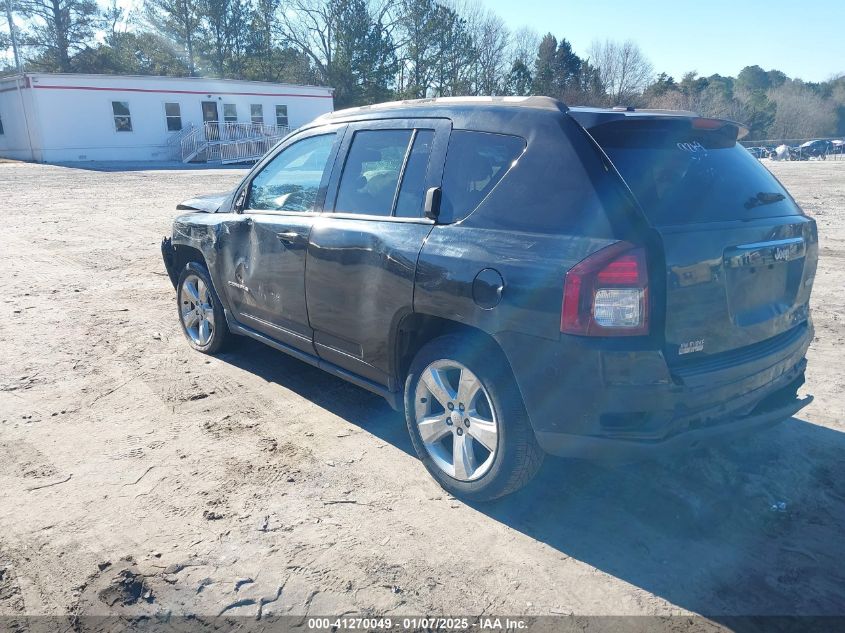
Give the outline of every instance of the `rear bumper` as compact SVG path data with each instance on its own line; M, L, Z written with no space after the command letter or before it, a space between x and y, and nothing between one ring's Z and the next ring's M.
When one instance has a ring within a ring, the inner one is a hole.
M662 440L652 442L599 437L570 435L563 433L537 433L538 442L547 453L558 456L585 459L618 461L651 459L691 449L720 443L772 427L794 415L812 401L813 397L809 395L801 399L797 399L785 405L734 419L730 419L709 427L687 430Z
M510 362L538 441L545 452L568 457L637 459L771 426L795 414L811 400L797 400L795 394L803 382L806 351L814 333L809 321L791 330L789 334L761 345L738 357L736 362L703 363L697 368L671 371L660 352L646 349L624 350L619 342L608 347L604 342L564 336L559 343L543 344L508 335L499 340Z

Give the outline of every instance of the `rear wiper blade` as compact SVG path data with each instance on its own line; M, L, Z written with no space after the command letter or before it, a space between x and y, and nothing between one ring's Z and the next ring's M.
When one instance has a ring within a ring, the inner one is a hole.
M784 200L785 196L781 193L773 192L759 192L743 204L747 210L758 206L775 203Z

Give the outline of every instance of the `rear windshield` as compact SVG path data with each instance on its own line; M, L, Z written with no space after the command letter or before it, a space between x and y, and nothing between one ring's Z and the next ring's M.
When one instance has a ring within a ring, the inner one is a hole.
M673 225L750 219L801 214L779 182L753 156L735 141L735 128L711 130L694 129L690 118L676 121L657 120L621 121L600 125L589 131L608 155L639 201L652 225Z

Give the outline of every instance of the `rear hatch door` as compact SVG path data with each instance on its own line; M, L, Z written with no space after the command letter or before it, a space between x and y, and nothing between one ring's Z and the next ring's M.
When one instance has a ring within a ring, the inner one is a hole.
M729 122L691 117L625 117L592 127L589 132L607 154L637 198L649 223L661 236L665 258L665 354L670 365L708 356L727 353L779 336L807 321L809 296L817 262L817 238L815 222L807 218L776 178L736 141L739 127Z

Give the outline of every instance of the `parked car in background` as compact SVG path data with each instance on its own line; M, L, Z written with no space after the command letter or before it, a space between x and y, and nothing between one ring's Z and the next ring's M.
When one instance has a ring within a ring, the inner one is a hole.
M283 140L227 196L189 200L161 247L176 293L177 316L189 344L200 353L215 354L236 334L251 337L384 397L405 419L416 452L432 476L451 493L480 501L520 489L537 471L545 453L576 458L638 459L768 427L793 415L812 399L798 399L813 330L808 307L818 256L817 227L769 172L738 144L739 124L685 113L570 108L548 97L431 99L356 108L324 115Z
M747 149L751 155L758 159L767 158L769 157L769 152L766 147L756 146L754 147L748 147Z
M825 159L828 153L832 151L833 146L830 140L812 140L804 143L799 146L798 149L799 154L802 159L817 158Z

